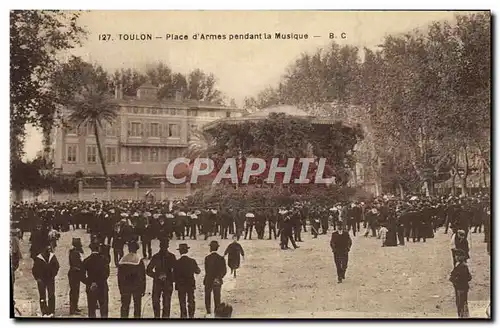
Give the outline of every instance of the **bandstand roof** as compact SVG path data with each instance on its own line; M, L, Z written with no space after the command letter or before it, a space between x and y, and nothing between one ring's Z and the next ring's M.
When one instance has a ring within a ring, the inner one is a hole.
M291 116L310 119L312 124L325 124L329 125L333 124L339 120L329 118L313 116L295 106L289 105L277 105L275 106L271 106L252 113L250 113L244 116L240 117L223 118L212 122L207 124L203 128L204 130L208 130L225 123L230 124L238 124L249 121L257 122L262 120L268 117L272 113L282 113Z

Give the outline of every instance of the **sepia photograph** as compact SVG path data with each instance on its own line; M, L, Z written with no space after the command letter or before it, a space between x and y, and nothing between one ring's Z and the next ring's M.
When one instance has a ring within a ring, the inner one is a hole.
M492 319L491 241L492 73L492 11L242 10L238 11L126 10L10 10L10 123L10 313L16 321L31 319L146 319L169 320L288 319Z

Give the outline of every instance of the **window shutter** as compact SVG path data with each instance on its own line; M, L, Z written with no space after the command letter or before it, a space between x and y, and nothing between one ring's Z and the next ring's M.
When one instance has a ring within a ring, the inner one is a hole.
M144 131L145 137L149 137L150 135L150 124L152 123L145 123L144 125L145 129Z

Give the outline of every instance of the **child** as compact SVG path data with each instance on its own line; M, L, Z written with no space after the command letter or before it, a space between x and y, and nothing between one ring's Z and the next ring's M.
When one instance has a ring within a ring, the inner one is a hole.
M382 247L385 247L386 245L387 234L388 230L384 223L380 228L379 232L379 236L382 241Z
M458 315L459 318L468 318L469 316L467 297L468 293L469 286L469 282L472 278L470 272L466 263L466 254L464 250L460 249L455 249L453 252L455 256L456 264L450 275L450 280L454 286L456 298L456 303Z
M243 258L244 257L244 253L243 249L239 243L237 241L237 237L233 235L233 241L232 243L228 245L227 249L225 251L224 256L228 254L228 265L231 269L231 274L233 274L235 278L236 276L236 270L239 268L240 264L240 254Z

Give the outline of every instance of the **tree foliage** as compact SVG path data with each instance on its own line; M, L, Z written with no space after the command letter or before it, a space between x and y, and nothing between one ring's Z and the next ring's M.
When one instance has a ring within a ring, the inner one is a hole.
M145 83L149 83L159 88L158 93L158 99L164 99L175 98L177 92L180 92L183 98L192 100L205 101L219 104L223 103L223 93L218 89L216 77L211 73L206 73L200 69L196 69L186 75L174 71L166 64L160 62L148 65L145 71L125 69L115 71L111 79L113 85L121 85L124 95L131 96L135 96L139 87Z
M386 36L376 49L365 49L362 57L357 48L349 45L341 46L334 43L328 48L319 50L312 54L303 54L287 70L276 88L268 88L259 94L256 99L247 98L248 107L266 106L268 102L278 98L283 103L296 105L315 114L330 116L353 116L362 125L366 135L364 163L391 188L400 186L407 190L413 190L425 184L431 190L434 183L447 180L453 171L460 171L464 186L474 162L490 172L490 114L491 98L490 91L491 69L490 46L491 17L489 12L480 12L475 14L457 15L453 22L434 22L424 29L411 31L404 34ZM363 114L359 116L359 110L352 110L360 107L364 109ZM338 110L339 106L344 108L344 113ZM324 106L333 103L337 106Z
M16 159L22 158L25 134L25 125L30 124L42 128L45 133L51 129L59 100L52 91L51 84L52 75L59 63L57 55L62 51L70 49L77 45L85 34L84 30L76 24L80 13L70 13L61 11L41 10L15 10L10 12L10 126L11 158Z
M338 183L343 184L347 182L348 175L347 171L353 163L352 156L352 151L357 142L364 138L360 126L350 127L338 122L332 125L321 125L313 124L310 119L290 116L280 113L271 113L267 118L257 122L249 121L236 125L224 123L208 131L213 139L213 144L207 153L215 154L221 164L225 159L239 157L243 159L251 157L261 158L267 160L267 168L261 176L267 176L269 166L273 157L281 159L280 166L284 166L288 158L296 158L292 179L299 177L301 165L297 159L309 157L327 158L325 177L335 176ZM312 181L313 183L316 164L310 164L310 170L313 174ZM283 176L277 176L280 180Z

